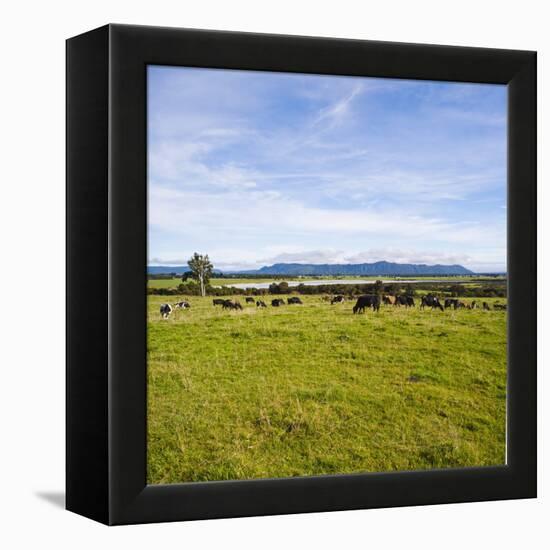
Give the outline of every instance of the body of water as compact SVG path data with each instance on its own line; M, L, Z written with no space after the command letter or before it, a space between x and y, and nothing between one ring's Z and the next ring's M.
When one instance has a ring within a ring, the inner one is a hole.
M324 280L290 281L288 282L289 287L295 287L301 284L308 286L331 285L337 285L372 284L376 281L372 279L328 279ZM459 279L435 279L407 279L398 280L394 279L382 280L383 284L398 283L409 283L413 284L420 283L438 283L445 282L451 284L472 282L472 279L457 280ZM223 285L232 288L245 289L249 288L266 289L274 282L280 283L282 280L277 281L258 282L242 283L228 283ZM215 285L219 287L222 285Z

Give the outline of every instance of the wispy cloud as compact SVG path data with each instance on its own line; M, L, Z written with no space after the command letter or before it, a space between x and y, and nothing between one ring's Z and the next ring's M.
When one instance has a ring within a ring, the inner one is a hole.
M353 101L363 90L363 85L357 83L350 92L340 99L335 102L324 107L320 110L314 122L314 125L318 125L322 122L328 122L330 126L336 125L340 122L349 114L351 105Z

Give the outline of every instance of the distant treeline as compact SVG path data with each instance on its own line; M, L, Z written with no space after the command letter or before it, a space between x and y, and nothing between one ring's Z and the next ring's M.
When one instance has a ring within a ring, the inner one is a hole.
M257 280L257 279L280 280L282 281L290 276L287 275L279 275L259 274L255 275L251 274L224 274L220 272L214 272L212 277L218 279L252 279ZM147 274L148 279L153 280L165 280L177 278L181 280L183 275L180 273L173 272L169 273L151 273ZM326 277L307 277L313 279L317 278L321 279Z
M148 274L147 276L149 280L166 280L170 279L179 278L181 279L181 275L176 274L178 273L172 272L174 273L166 273Z
M480 282L478 286L468 286L461 284L435 283L414 283L398 282L385 284L378 280L372 283L311 285L300 284L296 286L289 286L287 282L273 283L267 289L249 288L244 289L225 286L215 287L207 284L206 293L210 296L231 296L241 295L256 296L286 294L317 295L321 294L355 296L363 294L383 294L416 296L419 290L432 292L442 295L452 297L506 297L507 293L506 281ZM184 283L179 284L177 288L148 288L148 294L165 296L176 295L200 295L200 287L195 281L189 280Z
M214 272L213 275L216 279L258 279L279 280L283 281L291 277L298 278L301 276L290 276L287 274L274 274L258 273L254 274L244 273L230 273ZM436 274L424 274L417 276L420 277L454 278L458 277L471 278L472 281L476 281L478 277L489 278L500 278L504 275L500 274L485 273L476 275ZM151 273L147 275L150 280L163 280L177 278L182 278L182 273L170 272L172 273ZM318 275L308 275L307 278L313 280L338 277L346 278L355 277L361 277L360 275L333 274L324 276ZM415 277L409 274L402 275L396 274L392 274L387 277ZM370 277L372 275L365 275Z

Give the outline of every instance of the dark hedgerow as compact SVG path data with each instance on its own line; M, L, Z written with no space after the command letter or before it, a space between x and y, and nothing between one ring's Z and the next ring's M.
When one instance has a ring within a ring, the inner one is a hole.
M417 283L413 285L405 282L398 282L384 285L379 281L371 283L355 284L331 284L309 285L301 283L296 286L291 286L285 281L270 284L268 289L256 288L252 286L245 289L227 286L218 286L206 285L206 296L224 296L241 295L256 296L286 294L315 295L335 295L340 294L350 297L358 296L364 294L384 294L417 296L419 291L423 293L432 292L444 297L463 297L467 298L482 297L492 297L505 298L508 294L505 280L500 283L492 282L479 282L466 285L462 284L434 283ZM183 295L196 296L200 295L200 286L193 280L188 280L174 288L148 288L146 292L150 295L171 296L169 295Z

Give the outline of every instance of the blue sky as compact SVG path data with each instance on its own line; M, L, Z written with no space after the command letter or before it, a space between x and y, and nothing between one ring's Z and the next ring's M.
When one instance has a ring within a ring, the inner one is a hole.
M278 262L324 263L360 263L380 260L421 263L458 263L477 271L502 271L506 269L506 86L279 73L148 66L148 191L149 221L148 260L150 265L182 265L195 252L208 253L217 269L251 269Z

